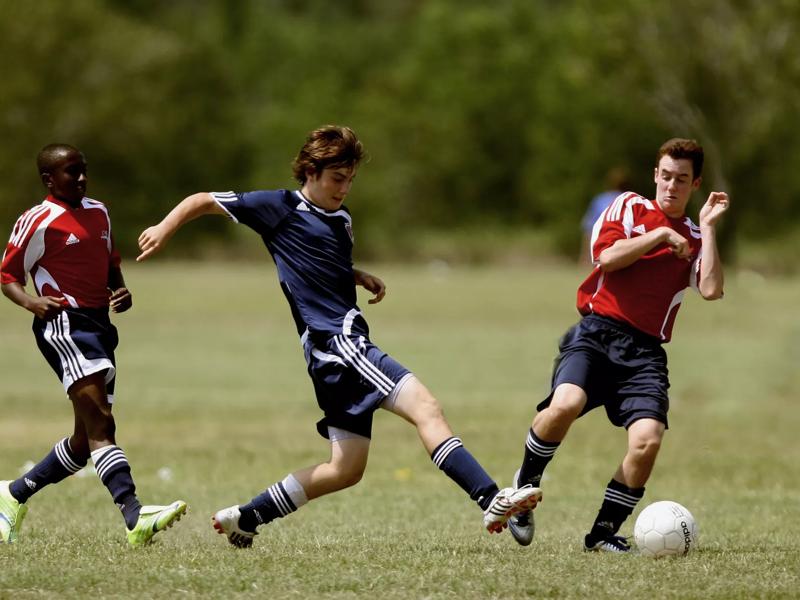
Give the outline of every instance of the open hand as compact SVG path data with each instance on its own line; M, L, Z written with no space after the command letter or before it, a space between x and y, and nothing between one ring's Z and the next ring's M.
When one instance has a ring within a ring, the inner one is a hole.
M706 202L701 209L699 215L701 226L714 226L722 215L728 210L730 203L727 193L721 192L711 192Z

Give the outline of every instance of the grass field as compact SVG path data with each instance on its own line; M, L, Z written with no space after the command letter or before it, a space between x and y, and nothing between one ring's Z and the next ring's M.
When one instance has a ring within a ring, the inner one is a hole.
M753 274L729 274L725 300L711 303L687 296L670 346L671 426L643 503L669 498L688 506L700 524L700 551L681 559L653 561L636 556L586 555L579 550L582 537L595 515L606 484L624 451L625 437L598 410L577 422L547 472L544 503L537 509L537 538L529 549L516 546L509 533L490 537L481 527L481 512L431 463L411 427L385 411L377 414L370 463L363 481L352 489L312 502L296 514L263 528L250 551L232 549L210 528L210 514L218 508L245 501L293 469L327 458L327 445L314 431L318 413L296 335L270 264L183 264L156 262L142 266L127 264L126 278L134 294L134 309L115 318L121 335L116 411L119 442L131 461L141 500L147 504L186 499L191 513L150 547L134 551L125 546L121 516L94 475L74 477L33 497L19 544L0 547L0 598L178 598L182 597L347 598L797 598L800 566L800 453L798 280L764 280ZM520 460L534 405L546 392L557 338L576 318L573 293L583 273L567 266L475 270L417 267L374 267L388 284L389 294L379 306L362 303L376 343L418 374L440 400L456 433L500 483L507 485ZM3 354L0 399L0 478L17 477L26 461L37 461L72 428L71 407L35 347L27 314L3 299L0 309ZM631 535L633 518L622 529Z

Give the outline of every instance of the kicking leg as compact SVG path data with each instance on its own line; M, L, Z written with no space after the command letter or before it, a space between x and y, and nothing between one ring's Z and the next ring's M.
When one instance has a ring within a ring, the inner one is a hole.
M516 492L510 488L501 490L474 457L464 447L460 438L454 436L437 400L419 380L412 376L406 379L401 389L381 406L402 417L416 427L420 438L434 463L469 495L484 510L484 524L490 532L502 531L509 517L521 511L529 510L535 506L541 496L538 488L530 488Z

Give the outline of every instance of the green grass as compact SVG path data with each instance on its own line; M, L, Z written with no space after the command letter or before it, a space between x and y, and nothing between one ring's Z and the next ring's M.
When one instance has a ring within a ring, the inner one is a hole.
M762 280L752 274L729 274L726 299L712 304L687 296L669 349L672 386L671 426L643 504L669 498L689 507L701 529L700 551L681 559L653 561L635 556L586 555L580 551L581 539L596 513L605 486L624 451L626 437L597 410L576 423L547 473L544 502L537 510L537 538L529 549L516 546L508 533L492 537L481 530L481 513L430 461L411 427L383 410L376 417L370 463L363 481L354 488L314 501L294 515L265 527L251 551L236 551L209 527L213 510L247 500L290 471L327 458L327 445L313 429L319 416L295 332L271 265L264 264L127 264L126 278L134 294L134 310L115 318L121 336L116 406L118 439L132 463L140 497L147 504L187 499L191 513L150 547L137 551L125 547L122 520L96 476L74 477L33 497L19 545L0 547L0 598L357 597L406 598L792 598L798 591L800 501L797 391L800 386L800 320L795 316L800 280ZM576 319L573 293L583 273L567 266L449 270L442 267L374 267L388 284L389 295L379 306L363 305L376 343L414 371L439 398L454 430L500 484L507 484L520 459L535 404L545 395L558 336ZM69 403L35 347L27 314L7 301L0 304L3 349L0 427L0 476L16 477L25 461L38 460L73 426ZM158 476L162 468L171 469L172 479ZM633 518L622 529L631 533Z

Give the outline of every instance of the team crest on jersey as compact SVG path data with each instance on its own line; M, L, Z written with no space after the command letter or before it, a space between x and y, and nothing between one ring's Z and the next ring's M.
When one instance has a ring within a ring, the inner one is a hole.
M108 230L102 230L100 238L107 241L109 240L109 235Z
M348 234L351 241L352 242L354 242L354 236L351 223L349 222L345 222L345 228Z

